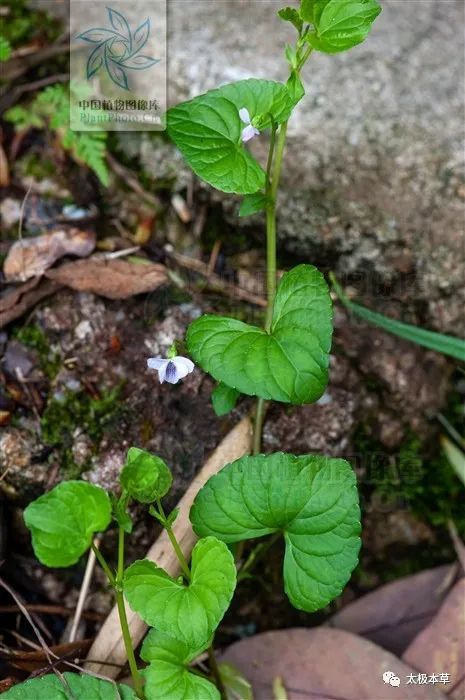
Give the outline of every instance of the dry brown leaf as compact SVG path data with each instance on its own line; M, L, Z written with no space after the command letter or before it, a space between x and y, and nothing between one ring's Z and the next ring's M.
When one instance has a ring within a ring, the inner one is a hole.
M152 291L167 281L166 269L163 265L154 263L138 263L119 259L107 260L95 257L84 260L74 261L63 265L46 273L47 277L78 291L92 292L110 299L121 299Z
M450 683L447 687L447 691L453 699L462 700L465 696L465 578L461 578L454 587L447 597L434 619L415 639L404 653L403 659L418 670L428 674L435 673L450 673Z
M40 276L60 258L66 255L75 255L81 257L89 256L95 247L95 236L93 232L85 231L75 228L69 229L58 229L37 237L22 239L14 243L11 247L4 263L4 274L7 281L25 281L33 277Z
M3 147L0 142L0 186L5 187L9 186L10 182L10 177L8 161Z
M38 649L37 651L7 650L0 650L0 657L9 662L10 666L31 673L37 670L42 669L48 665L47 655L43 649ZM67 661L73 661L77 658L82 658L88 651L93 641L88 639L50 646L49 651L61 658ZM62 664L58 664L57 667L62 670L70 670Z
M241 457L250 452L252 436L252 426L249 418L245 418L230 431L208 459L177 505L181 512L174 523L173 529L184 555L188 558L197 539L192 529L189 519L189 510L198 491L212 475L218 472L225 464ZM92 672L104 674L108 677L116 678L119 672L118 666L105 665L110 664L123 665L126 658L117 609L114 607L97 636L88 654L88 659L99 659L103 664L87 662L86 668ZM145 556L165 569L172 577L180 574L179 562L164 530ZM134 648L138 645L148 628L143 621L126 605L129 627Z
M21 316L32 307L40 301L56 292L61 286L60 284L50 280L40 280L40 278L34 278L4 295L0 299L0 328Z
M347 605L329 619L328 626L349 631L364 637L396 654L401 654L421 630L433 619L455 580L456 565L446 565L427 570L414 575L402 578L387 584Z
M253 686L254 700L269 700L273 697L272 686L275 678L280 677L290 700L445 700L445 696L437 686L407 684L408 675L416 672L389 652L362 638L345 631L322 628L308 629L295 629L267 632L240 641L230 646L220 660L229 662L238 668ZM400 679L400 685L396 687L383 682L383 674L389 670Z

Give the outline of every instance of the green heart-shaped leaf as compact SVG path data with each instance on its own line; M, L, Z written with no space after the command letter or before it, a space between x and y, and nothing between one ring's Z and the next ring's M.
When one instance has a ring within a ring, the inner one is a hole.
M349 49L363 42L367 36L375 19L381 13L381 8L377 0L320 0L313 4L313 21L315 28L315 32L310 32L306 38L314 49L327 53L335 53Z
M278 287L274 308L272 325L270 333L235 319L205 315L194 321L188 329L187 340L189 351L196 363L216 379L244 394L296 404L311 403L320 397L324 391L328 380L328 368L332 331L332 315L329 291L323 276L316 268L310 265L300 265L284 275Z
M240 395L236 390L220 382L213 391L211 396L213 408L217 416L223 416L230 412L235 406Z
M147 560L137 561L126 570L124 580L124 594L130 606L147 624L184 642L192 648L197 648L211 637L229 606L236 584L236 570L232 555L224 543L213 537L209 537L199 541L192 551L191 580L187 586L181 581L172 579L164 570ZM186 620L190 621L186 627Z
M141 658L150 665L143 672L145 678L144 693L147 700L158 700L165 698L171 700L220 700L220 695L216 687L206 679L192 673L188 670L188 664L199 654L202 649L193 649L184 642L154 630L150 630L144 642L141 651ZM189 618L185 618L184 624L190 625Z
M175 143L190 166L199 177L219 190L241 194L255 193L265 186L265 172L245 147L241 139L242 132L246 124L240 120L239 110L246 108L256 129L263 130L271 125L271 120L278 125L289 118L293 105L285 85L272 81L253 79L248 79L229 84L208 92L167 111L167 128L169 136Z
M244 217L249 216L266 209L267 201L266 195L260 191L253 194L245 195L239 209L238 217Z
M66 567L76 563L90 545L94 534L107 528L111 519L111 503L108 495L101 487L82 481L68 481L62 483L30 504L24 511L25 524L31 532L33 548L38 559L45 565L51 567Z
M133 690L124 684L117 684L88 675L81 675L65 672L63 676L63 682L56 674L50 674L29 680L15 686L2 694L2 700L137 700Z
M286 593L294 606L307 611L314 611L323 607L340 594L358 560L360 528L358 498L355 475L349 463L344 460L311 455L297 456L278 453L242 458L228 465L208 481L198 494L191 509L190 518L196 533L201 536L214 535L228 544L281 531L285 537L284 580Z
M170 470L162 459L144 450L133 447L128 450L126 462L120 474L120 482L122 487L134 499L143 503L152 503L157 499L161 499L170 489L172 482L172 476Z

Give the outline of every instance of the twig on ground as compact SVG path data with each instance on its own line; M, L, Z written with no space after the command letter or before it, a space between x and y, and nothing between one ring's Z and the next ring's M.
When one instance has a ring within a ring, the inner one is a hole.
M13 636L17 641L22 643L27 647L29 647L35 651L42 651L41 646L31 640L28 639L14 630L8 630L9 634ZM3 652L8 653L9 651L8 647L1 643L0 648ZM12 606L14 611L18 610L18 606ZM9 607L8 605L3 607Z
M192 216L191 209L181 195L177 193L174 193L171 199L171 204L173 208L177 214L179 218L184 224L188 224L192 220Z
M210 257L207 268L208 280L214 272L219 253L222 245L221 240L217 239L214 244L211 252Z
M24 376L20 367L16 367L16 378L23 388L27 395L31 403L32 410L36 419L38 425L40 425L40 416L38 408L39 408L36 403L36 398L30 388Z
M199 260L183 255L174 251L167 250L167 255L175 262L182 267L196 272L206 278L206 286L214 292L219 293L265 308L268 305L265 299L224 280L218 274L209 274L208 265Z
M52 663L52 657L58 658L50 649L40 631L38 626L34 621L31 615L26 608L22 600L16 592L0 577L0 585L9 593L32 628L49 663Z
M107 161L113 172L125 182L129 188L138 194L148 203L158 210L161 206L160 200L155 196L145 191L134 172L124 166L116 160L112 154L107 153Z
M58 605L38 604L25 604L24 607L31 613L38 613L56 615L63 617L71 617L75 614L75 610L73 609ZM82 611L82 617L89 620L99 622L106 616L104 614L93 611ZM0 614L16 613L20 608L15 604L11 605L0 605Z
M8 584L0 576L0 584L10 595L13 599L24 616L31 626L49 663L48 670L52 670L59 678L72 700L76 700L66 680L61 672L56 668L57 664L62 663L80 672L93 677L113 683L118 696L121 700L121 696L116 685L112 679L94 672L82 668L78 665L74 663L61 658L54 653L49 647L45 641L39 629L33 620L22 600Z
M117 259L122 257L126 257L140 251L140 246L135 246L120 250L98 254L94 257L99 257L104 259L109 260Z
M96 559L94 551L91 548L89 551L87 563L77 603L74 617L69 634L68 642L72 642L76 640L77 632L82 615L84 606L88 593L94 570ZM101 538L98 536L94 538L94 545L97 549L100 545Z

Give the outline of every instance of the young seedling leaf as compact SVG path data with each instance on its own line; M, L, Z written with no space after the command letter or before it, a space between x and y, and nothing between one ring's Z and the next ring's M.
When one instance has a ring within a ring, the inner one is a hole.
M239 210L239 217L244 217L249 216L258 212L266 210L267 199L265 194L261 192L258 192L253 194L245 195L241 203Z
M270 334L262 329L232 318L205 315L194 321L188 329L187 340L189 351L196 363L215 378L242 393L294 404L312 403L324 393L328 378L328 365L332 331L332 312L329 291L323 276L316 268L310 265L299 265L283 276L279 284L274 306L273 319Z
M314 49L331 54L347 50L363 42L369 33L373 23L382 10L377 0L326 0L326 2L315 2L311 11L315 30L307 35L307 39Z
M137 561L126 570L123 584L125 596L131 608L149 625L184 642L193 648L197 648L210 638L224 615L230 603L236 584L236 570L232 555L225 544L212 536L199 541L192 551L191 580L187 585L171 578L164 570L147 560Z
M297 71L293 70L286 84L287 87L292 100L295 105L300 101L305 94L305 90L303 84Z
M143 672L145 678L144 693L147 700L158 700L165 698L171 700L220 700L220 695L216 687L206 679L194 674L189 670L188 665L203 650L189 647L186 643L155 630L150 630L143 644L141 651L141 658L150 665ZM190 621L187 617L184 622L188 626Z
M223 416L230 412L234 407L240 394L237 390L220 382L212 393L212 402L213 408L217 416Z
M49 674L28 680L11 688L2 694L2 700L137 700L136 696L131 688L123 684L118 684L88 675L82 675L66 672L63 676L63 681L55 674Z
M288 119L292 110L292 103L285 85L273 81L249 79L229 84L208 92L169 110L167 114L167 128L169 136L175 143L190 166L199 177L219 190L241 194L253 194L265 186L265 172L248 151L242 141L242 134L245 124L241 119L239 111L246 108L254 126L261 131L269 127L272 122L278 124Z
M300 34L303 26L303 21L297 9L290 7L284 7L278 11L278 15L283 21L290 22Z
M31 503L24 511L25 524L31 532L33 549L38 559L45 565L51 567L66 567L76 563L89 547L95 533L107 529L111 519L111 504L108 494L101 488L88 482L71 480L60 484Z
M297 608L311 612L323 607L340 594L357 562L360 543L360 516L355 475L349 463L344 460L310 455L298 456L277 453L242 458L228 465L220 472L211 478L198 494L191 509L190 518L196 533L200 536L214 535L229 544L282 531L285 540L284 577L285 590L292 604Z
M427 348L455 358L465 362L465 340L459 338L428 330L389 318L379 313L370 310L360 305L349 300L335 278L331 273L330 275L334 290L343 304L351 311L364 320L393 334Z
M114 494L109 494L111 502L113 518L117 523L126 533L131 534L133 527L133 523L127 509L128 501L129 497L125 494L122 498L118 499Z
M162 499L170 489L172 482L172 476L170 470L162 459L144 450L132 446L128 451L126 462L120 474L120 481L121 485L131 497L140 502L145 503L151 503L158 499Z

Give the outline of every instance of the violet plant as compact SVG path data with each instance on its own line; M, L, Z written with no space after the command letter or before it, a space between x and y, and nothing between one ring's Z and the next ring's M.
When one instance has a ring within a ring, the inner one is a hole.
M189 514L192 526L199 539L188 562L172 530L178 511L166 515L161 501L171 487L172 475L162 459L132 447L120 475L121 496L108 495L102 488L80 481L63 482L28 506L24 514L35 552L42 564L55 567L71 566L91 547L115 592L134 690L91 675L51 674L30 680L5 692L5 700L72 697L78 700L97 697L101 700L139 698L147 700L224 700L228 695L213 649L214 634L230 604L236 587L258 550L267 551L261 542L237 574L231 544L267 536L285 538L283 573L285 591L292 605L309 613L322 608L340 594L357 563L360 544L360 516L355 475L348 461L316 455L260 454L266 402L271 400L294 404L314 403L323 393L327 384L332 330L331 297L323 275L313 265L301 264L286 273L276 285L276 206L288 121L297 103L305 96L300 72L314 50L330 54L350 49L364 40L381 9L376 0L301 0L299 8L283 8L279 18L294 25L297 35L295 45L285 47L291 74L286 84L267 80L249 79L226 85L170 109L167 116L168 132L195 173L218 190L243 195L240 216L266 211L267 282L268 304L264 327L252 326L234 318L205 315L194 321L187 331L187 348L194 361L219 382L212 401L219 414L231 409L240 393L257 397L252 455L228 464L200 490ZM137 561L124 569L124 543L133 526L128 508L133 500L143 503L166 530L179 562L181 574L177 579L149 560ZM123 599L152 628L142 646L140 657L148 666L139 671L131 642ZM160 381L177 382L192 370L192 360L176 356L163 360L153 357L148 364L159 372ZM95 533L105 531L113 519L119 528L117 566L114 572L93 543ZM269 152L265 170L244 145L254 138L264 138L269 131ZM189 666L204 651L209 650L210 677Z

